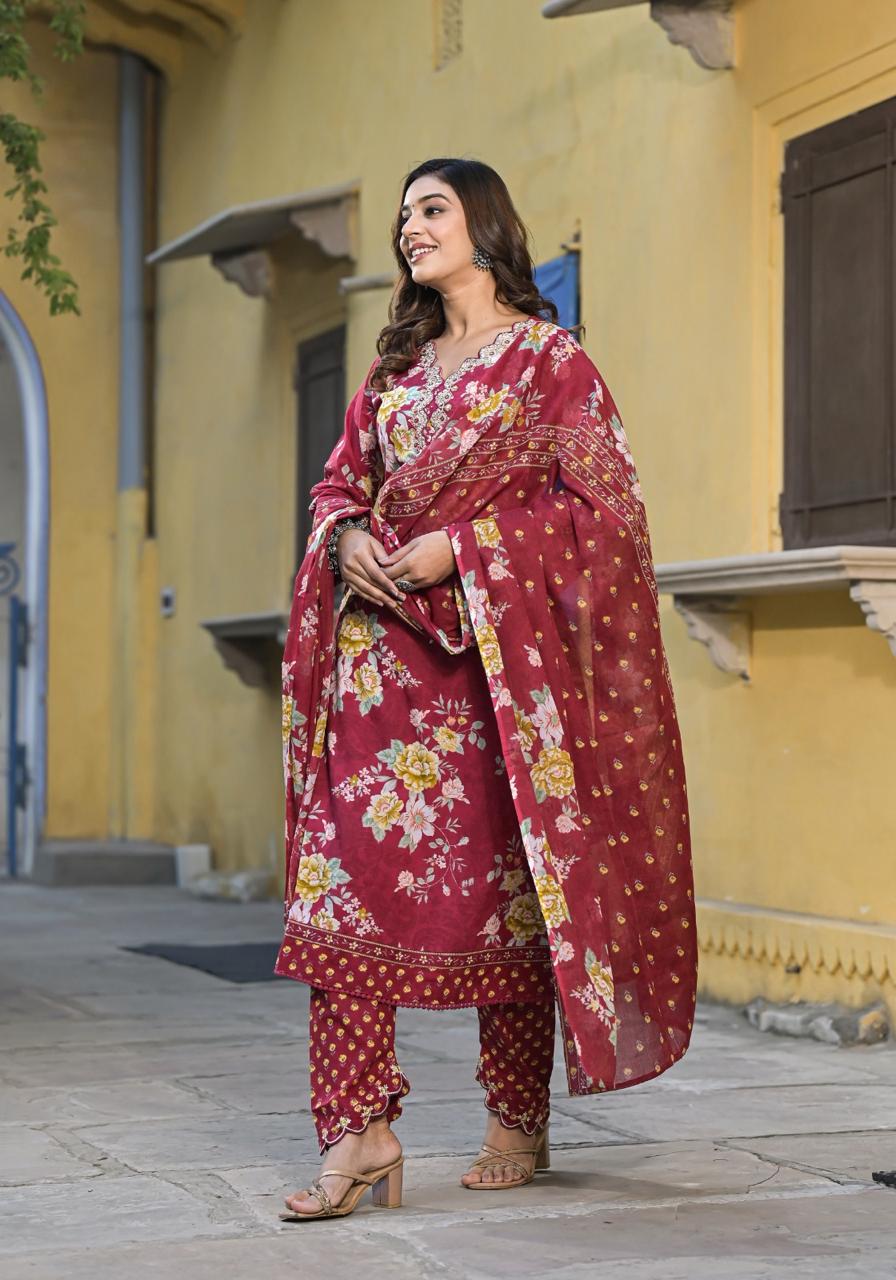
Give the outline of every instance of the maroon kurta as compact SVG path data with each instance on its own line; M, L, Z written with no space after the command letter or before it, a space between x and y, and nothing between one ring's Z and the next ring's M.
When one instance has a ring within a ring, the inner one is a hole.
M399 1004L438 1007L539 999L554 984L560 1000L571 1092L619 1087L661 1072L683 1053L689 1038L696 960L684 776L672 695L659 633L648 533L627 442L609 394L586 353L566 331L531 317L518 322L443 379L431 341L384 393L361 387L347 410L346 430L313 494L314 528L299 576L284 661L284 737L287 790L287 922L277 972L320 986ZM442 584L410 595L398 612L346 592L334 625L333 582L323 549L336 518L369 513L372 531L389 550L430 529L448 529L458 570Z

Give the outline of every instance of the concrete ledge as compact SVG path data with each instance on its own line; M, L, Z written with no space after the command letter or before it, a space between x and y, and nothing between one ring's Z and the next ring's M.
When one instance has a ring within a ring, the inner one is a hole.
M176 855L173 846L145 841L48 841L39 846L36 852L32 873L32 882L47 887L73 887L93 885L171 885L176 883Z

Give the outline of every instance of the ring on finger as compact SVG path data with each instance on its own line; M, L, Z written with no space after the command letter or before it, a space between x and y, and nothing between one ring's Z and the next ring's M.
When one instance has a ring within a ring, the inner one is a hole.
M394 580L395 586L404 591L413 591L416 589L415 584L404 578L398 578Z

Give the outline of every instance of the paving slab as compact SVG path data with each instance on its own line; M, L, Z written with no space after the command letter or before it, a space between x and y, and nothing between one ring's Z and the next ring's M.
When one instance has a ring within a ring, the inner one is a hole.
M259 1115L247 1116L231 1110L208 1118L169 1119L147 1123L111 1123L99 1126L78 1127L72 1130L77 1138L134 1170L142 1172L221 1168L238 1163L250 1165L273 1159L284 1162L307 1159L318 1152L310 1121L295 1114L288 1117Z
M296 1028L306 1015L292 991L278 991L275 997L267 984L233 984L224 979L207 976L207 985L202 988L202 998L210 1020L214 1021L221 1017L232 1018L235 1013L248 1015L254 1019L290 1019ZM133 993L93 994L79 997L79 1005L89 1015L104 1018L137 1018L163 1022L170 1020L178 1021L195 1013L196 993L194 989L144 991Z
M785 1135L737 1141L727 1145L752 1152L765 1159L814 1170L838 1180L871 1183L873 1170L896 1170L896 1135L891 1131L864 1131L860 1132ZM893 1211L896 1215L896 1191L892 1191Z
M0 1207L0 1257L45 1250L49 1240L60 1253L90 1247L99 1241L105 1245L132 1242L156 1243L160 1241L197 1238L232 1233L235 1215L218 1214L217 1222L211 1206L188 1191L157 1178L141 1177L100 1177L88 1184L68 1184L63 1191L40 1186L18 1188L4 1193ZM255 1222L238 1213L237 1220L242 1228L258 1229Z
M858 1084L877 1080L888 1073L896 1075L896 1062L891 1048L884 1049L888 1066L877 1069L877 1062L851 1050L820 1044L821 1055L805 1060L798 1058L787 1043L774 1042L769 1035L761 1035L759 1044L741 1045L728 1052L711 1050L696 1037L692 1051L660 1077L639 1087L642 1092L668 1094L691 1093L754 1085L760 1080L764 1086L805 1085L854 1082Z
M4 1130L0 1135L0 1186L11 1187L16 1185L95 1177L99 1172L93 1165L74 1156L50 1134L42 1130L24 1127L14 1130ZM0 1201L6 1201L5 1192Z
M870 1081L845 1084L816 1084L810 1089L804 1086L757 1086L683 1094L670 1103L669 1097L644 1086L636 1098L634 1089L606 1095L595 1101L599 1121L621 1130L653 1139L746 1137L778 1133L803 1133L873 1129L896 1129L896 1088ZM566 1112L570 1100L560 1100L556 1104Z
M169 962L121 951L136 941L204 944L277 939L279 905L201 903L174 889L48 890L0 887L0 1180L5 1183L0 1230L2 1280L241 1280L259 1273L267 1280L356 1280L360 1271L400 1280L495 1280L500 1276L603 1280L892 1280L896 1274L896 1194L869 1183L871 1169L896 1166L896 1051L891 1044L855 1051L761 1035L734 1009L701 1004L690 1051L676 1067L650 1084L614 1094L569 1098L559 1057L552 1082L552 1167L526 1188L494 1194L469 1192L458 1183L482 1137L483 1091L474 1078L479 1039L477 1011L399 1010L397 1053L413 1085L397 1130L407 1154L404 1205L394 1213L365 1204L349 1220L288 1226L277 1219L284 1193L307 1183L319 1164L308 1105L307 987L293 983L233 984Z
M2 1280L210 1280L357 1280L360 1274L384 1280L413 1280L446 1275L452 1280L458 1272L423 1270L415 1249L406 1242L357 1228L363 1217L360 1211L348 1222L304 1224L270 1237L221 1239L214 1236L176 1243L155 1242L149 1250L145 1245L113 1246L98 1244L86 1251L44 1252L25 1257L4 1259ZM298 1236L299 1231L316 1232L314 1236Z
M114 1081L152 1079L175 1079L195 1073L221 1075L244 1072L261 1058L265 1070L280 1069L286 1075L307 1073L308 1055L307 1042L285 1033L270 1031L245 1040L244 1036L220 1039L195 1040L181 1028L174 1028L167 1042L162 1038L123 1045L105 1045L101 1054L93 1044L67 1045L64 1054L54 1055L43 1049L25 1049L12 1053L0 1053L0 1076L11 1085L81 1086L96 1081Z
M20 1125L43 1125L54 1123L71 1126L104 1120L125 1119L139 1121L218 1113L223 1105L186 1088L157 1081L118 1082L73 1089L32 1087L0 1091L0 1139L14 1142L13 1131Z
M474 1217L469 1210L456 1215L446 1214L442 1223L406 1215L389 1227L391 1234L412 1235L435 1267L442 1258L449 1258L456 1273L470 1280L489 1280L507 1273L508 1259L512 1259L512 1275L522 1277L585 1275L615 1274L598 1270L612 1263L620 1265L642 1259L701 1258L715 1267L715 1276L726 1276L728 1260L770 1257L805 1262L837 1256L851 1262L865 1241L873 1239L878 1254L896 1259L896 1221L883 1193L861 1189L833 1193L826 1188L808 1188L741 1199L734 1197L705 1198L695 1203L646 1203L639 1199L595 1209L586 1203L556 1216L512 1205Z
M191 1089L210 1102L238 1111L262 1115L294 1115L307 1112L310 1105L310 1087L307 1063L301 1058L288 1065L272 1069L266 1062L256 1073L249 1071L210 1076L181 1077L178 1082L182 1087Z
M214 1041L221 1038L249 1035L253 1027L260 1036L271 1031L263 1016L242 1015L235 1009L230 1017L198 1022L195 1015L164 1019L164 1024L154 1028L149 1020L118 1018L98 1018L85 1014L77 1018L65 1019L34 1018L4 1026L2 1042L7 1053L16 1049L33 1048L53 1050L60 1046L84 1044L94 1046L152 1042L155 1031L163 1031L171 1037L184 1036L194 1040ZM196 1004L202 1006L201 996ZM283 1034L288 1034L288 1029L284 1027Z

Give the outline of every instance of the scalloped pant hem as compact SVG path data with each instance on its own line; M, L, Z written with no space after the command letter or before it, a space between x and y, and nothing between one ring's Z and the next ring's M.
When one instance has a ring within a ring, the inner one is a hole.
M410 1092L410 1083L404 1073L398 1070L399 1081L392 1089L380 1085L381 1094L380 1103L363 1107L359 1114L338 1116L334 1122L328 1125L324 1117L315 1115L315 1121L320 1151L322 1155L331 1147L335 1145L348 1133L358 1134L364 1132L371 1121L385 1116L391 1125L403 1112L400 1100Z
M396 1059L394 1051L396 1006L347 993L313 987L311 992L310 1035L311 1103L321 1154L349 1133L362 1134L372 1120L385 1116L390 1124L402 1114L401 1100L412 1088ZM530 1137L544 1127L548 1120L555 1031L555 1007L552 993L538 1004L524 1003L487 1004L478 1007L480 1050L474 1076L486 1092L485 1107L508 1129L519 1128Z
M521 1128L528 1137L541 1130L547 1122L550 1109L550 1081L553 1069L555 1030L555 1007L553 998L538 1005L483 1006L478 1009L480 1028L480 1053L475 1077L486 1093L485 1108L498 1116L503 1128Z

